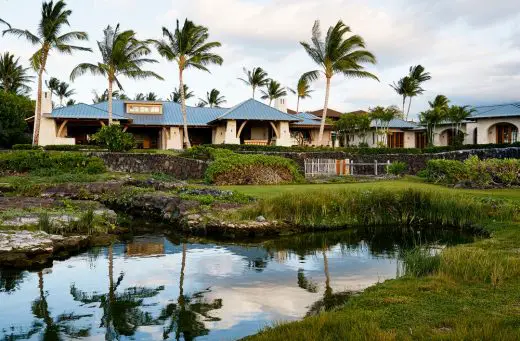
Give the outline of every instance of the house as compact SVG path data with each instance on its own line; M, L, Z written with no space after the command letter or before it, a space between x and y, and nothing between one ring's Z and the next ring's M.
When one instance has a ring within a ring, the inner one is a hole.
M187 107L187 116L189 137L192 144L238 144L291 146L297 144L317 145L317 138L320 126L319 118L310 114L288 114L285 103L285 98L276 100L274 108L253 99L249 99L231 108L211 108ZM112 117L115 123L124 126L123 130L133 134L136 139L138 148L183 149L183 121L180 103L164 101L147 101L113 100L112 109ZM50 92L45 92L42 97L42 116L40 126L39 145L52 145L63 144L68 145L88 143L91 136L108 123L108 102L93 104L82 103L66 107L52 108L52 101ZM327 125L322 145L331 145L332 127Z

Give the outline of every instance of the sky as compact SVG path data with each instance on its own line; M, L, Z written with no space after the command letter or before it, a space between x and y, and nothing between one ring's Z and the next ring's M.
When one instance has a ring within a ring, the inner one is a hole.
M121 29L134 29L140 38L160 38L163 25L173 31L177 20L189 19L200 25L208 26L211 41L219 41L223 45L215 51L225 59L222 66L215 65L210 67L211 74L191 69L185 72L185 82L195 93L196 97L187 103L193 105L211 89L217 87L226 98L228 107L250 98L252 90L236 78L243 77L243 68L263 67L274 80L294 89L300 74L318 68L300 45L299 41L309 41L314 20L320 20L323 31L340 20L349 26L353 34L361 35L366 41L367 49L377 56L377 64L366 68L378 76L381 81L346 78L339 74L333 77L329 104L330 108L344 112L384 105L400 105L401 99L389 85L407 74L410 66L422 64L433 78L424 85L425 93L412 101L411 117L424 110L437 94L445 94L454 104L463 105L493 104L520 101L520 7L515 0L296 0L69 0L67 4L73 12L70 21L72 30L86 31L91 39L82 45L93 48L94 53L80 52L70 56L53 53L50 57L45 78L56 77L67 82L74 66L82 62L96 62L101 58L95 42L102 38L102 31L107 25L121 23ZM140 92L153 91L164 99L179 85L176 65L163 59L154 51L153 56L160 62L148 68L164 76L164 81L152 79L142 80L123 79L122 83L126 94L131 97ZM35 31L40 15L41 0L0 0L0 17L15 27ZM101 77L86 75L75 80L72 86L77 92L73 97L78 102L91 103L94 90L101 94L107 87L107 81ZM27 42L13 37L0 36L0 53L7 51L16 54L25 65L36 49ZM312 83L312 98L301 102L301 109L307 111L323 108L325 83L323 79ZM288 95L289 108L296 108L296 96Z

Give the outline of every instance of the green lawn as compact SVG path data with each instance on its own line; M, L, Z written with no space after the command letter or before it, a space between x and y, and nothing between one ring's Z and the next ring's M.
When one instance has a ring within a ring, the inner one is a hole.
M498 199L505 199L514 201L520 203L520 189L502 189L484 190L462 189L455 189L438 185L426 183L420 179L415 177L409 177L399 180L394 180L370 182L335 184L300 184L278 185L264 186L266 185L250 186L226 186L222 188L233 190L245 194L261 198L266 198L286 192L303 193L319 190L336 189L340 188L365 189L373 189L380 188L393 189L414 188L435 190L446 191L456 193L463 193L483 197L492 197Z
M520 340L520 224L518 216L512 222L490 222L486 227L492 234L491 238L480 240L474 243L450 247L442 252L440 269L425 277L404 277L378 284L351 298L347 304L335 311L325 313L296 322L285 324L276 324L247 339L252 340L318 340L322 341L329 340ZM242 193L265 198L285 192L293 192L311 196L313 191L340 188L362 189L383 188L389 189L420 188L457 194L461 193L479 198L486 197L508 200L520 205L520 189L478 190L456 189L424 183L419 179L411 177L402 180L362 183L320 185L242 186L228 187Z

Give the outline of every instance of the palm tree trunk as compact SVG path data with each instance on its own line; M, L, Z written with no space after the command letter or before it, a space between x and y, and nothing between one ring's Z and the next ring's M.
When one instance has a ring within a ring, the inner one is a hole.
M112 77L109 76L108 93L108 111L109 121L109 125L112 125L113 121L112 116L112 109L113 111L112 104L112 99L113 85L113 81Z
M252 86L253 91L252 89L253 94L252 92L252 98L255 99L255 94L256 86Z
M414 97L410 97L409 102L408 109L406 115L406 121L408 121L409 113L410 112L412 99Z
M298 115L299 111L299 108L300 98L298 94L297 101L297 105L296 112Z
M184 144L186 148L191 148L191 145L189 139L188 133L187 118L187 114L185 100L185 96L183 84L183 75L182 68L179 68L179 78L180 84L179 86L181 98L181 109L183 117Z
M42 108L42 80L44 67L40 65L40 69L38 72L37 95L36 108L34 121L33 140L33 145L38 145L39 143L40 122L41 118Z
M269 106L273 105L272 104L272 97L269 102Z
M403 108L402 111L404 115L405 110L406 96L403 96Z
M318 140L318 144L321 145L323 144L323 140L324 128L325 125L329 99L330 91L331 78L327 76L326 81L326 87L325 100L324 107L322 115L321 123L319 133Z

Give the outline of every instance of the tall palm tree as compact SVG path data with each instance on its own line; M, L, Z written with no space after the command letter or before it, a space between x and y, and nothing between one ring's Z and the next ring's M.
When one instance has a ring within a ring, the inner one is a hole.
M6 51L3 55L0 55L0 90L6 92L24 95L28 93L31 89L28 84L31 82L33 77L28 75L29 68L25 68L19 64L19 58L15 59L15 56Z
M163 78L154 72L141 69L142 66L149 63L156 63L156 60L144 57L152 52L148 46L149 41L141 41L136 38L136 33L132 30L120 31L120 26L118 23L115 28L108 25L104 30L104 40L97 42L99 50L101 54L102 60L96 64L84 63L77 65L70 75L71 81L88 72L94 75L100 75L108 78L108 107L109 125L112 124L112 107L113 87L114 81L120 90L124 90L118 77L123 76L134 79L142 79L152 77L163 80Z
M252 87L252 97L254 100L255 96L256 89L266 86L269 82L268 74L260 67L255 67L250 71L244 67L242 71L246 74L246 78L237 78L249 86Z
M418 83L408 76L401 78L397 83L389 84L396 92L396 93L402 96L402 111L404 114L405 110L406 101L408 97L412 97L414 93L415 93L420 89L417 89Z
M41 16L38 26L37 34L34 34L27 30L12 28L3 31L3 34L10 34L27 39L32 44L38 46L38 49L31 58L32 67L38 72L37 96L33 138L33 144L37 145L39 141L39 130L42 111L41 105L42 99L42 92L43 72L45 71L50 51L56 50L61 53L71 54L75 51L93 51L89 48L69 44L76 40L84 41L89 39L87 33L78 31L62 33L63 28L70 25L69 18L73 11L67 9L64 1L60 0L55 3L52 1L42 3Z
M63 106L63 100L66 99L75 94L75 90L74 89L70 89L70 84L69 84L65 82L60 82L58 87L56 90L56 94L58 97L60 101L60 106Z
M468 119L476 110L468 106L458 106L454 105L449 107L446 115L449 120L452 124L452 130L454 133L455 138L454 143L456 145L462 145L464 136L461 127L463 121Z
M203 106L216 107L220 107L220 105L226 102L225 97L226 96L220 96L220 91L216 89L213 89L209 92L207 92L206 99L199 98L200 102L198 103Z
M272 79L269 79L269 81L267 85L265 90L261 90L262 95L261 98L265 100L265 99L269 99L269 106L271 106L273 100L283 97L287 96L287 92L285 88L282 87L280 83Z
M409 76L414 82L414 86L408 97L409 97L409 102L408 109L406 113L406 121L408 118L411 106L412 98L417 96L423 94L424 90L421 85L432 78L429 72L425 72L425 68L421 65L417 65L415 66L411 66L409 70Z
M184 142L187 148L191 147L188 134L187 122L186 101L184 90L183 73L187 68L193 68L209 72L207 66L211 64L216 64L220 65L224 62L222 57L212 52L216 47L220 47L222 43L216 42L207 42L209 35L208 29L203 26L195 25L193 22L186 19L181 29L178 19L176 28L174 32L170 32L165 26L162 30L164 39L156 42L158 53L169 61L174 61L177 63L179 72L179 85L181 101L181 108L183 116L184 136Z
M176 103L181 103L181 93L180 88L175 88L173 92L169 96L168 100ZM189 90L189 87L185 84L183 84L183 87L184 97L186 101L191 98L195 96L194 92Z
M292 93L297 95L297 103L296 112L299 113L299 108L301 98L302 99L309 98L312 96L310 95L313 91L315 91L310 89L310 84L308 77L305 76L307 75L302 75L299 79L295 90L291 89L289 89Z
M52 94L56 94L57 91L59 87L60 83L59 79L56 78L56 77L52 77L47 81L46 79L45 84Z
M318 143L322 143L330 93L331 78L336 74L342 74L346 77L355 78L369 78L379 80L376 76L365 70L361 64L364 63L376 64L376 57L370 52L365 49L365 43L362 37L354 35L347 38L344 36L352 30L340 20L336 25L329 28L326 35L325 40L323 40L319 21L315 21L312 31L312 38L310 43L305 42L301 42L301 44L312 60L320 66L321 70L308 71L305 75L308 79L313 80L317 79L321 73L326 77L326 85L325 102L318 139Z
M448 118L449 106L449 100L446 96L442 95L437 95L434 100L429 102L430 109L423 112L419 115L420 122L426 126L428 143L432 147L434 144L434 132L437 125L438 124L444 121Z

